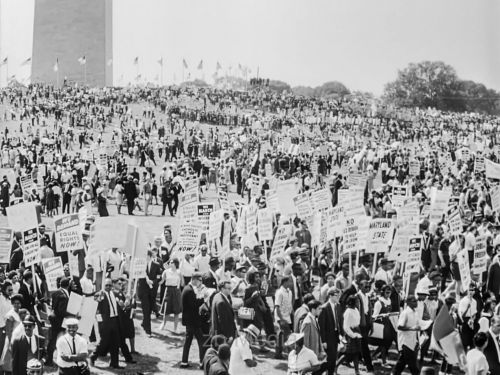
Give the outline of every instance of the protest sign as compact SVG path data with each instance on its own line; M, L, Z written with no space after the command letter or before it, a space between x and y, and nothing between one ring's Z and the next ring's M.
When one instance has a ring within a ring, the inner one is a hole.
M255 198L259 196L261 192L261 185L262 185L260 176L252 175L251 177L252 181L251 190L251 197L254 198Z
M277 230L274 239L271 251L270 259L273 260L279 257L283 257L286 245L288 241L290 234L290 225L280 225Z
M331 201L331 194L329 189L326 188L314 191L311 195L312 205L314 210L317 211L324 211L328 209L332 206Z
M111 248L119 248L124 247L127 236L127 226L124 220L128 220L127 218L113 217L96 217L93 225L90 226L88 244L88 254L91 255L102 253Z
M266 200L266 207L270 209L273 213L275 213L279 212L279 205L278 198L276 190L268 190L265 192Z
M364 206L363 204L364 188L354 187L354 188L344 189L338 190L338 205L343 207L344 211L344 215L347 220L354 217L362 216L366 215Z
M477 236L476 239L476 243L474 249L474 258L472 268L472 274L480 274L487 270L487 262L488 258L487 253L487 236Z
M33 181L31 173L20 177L20 182L22 190L24 194L28 194L31 193L32 189L35 188L36 190L36 186Z
M397 218L398 226L403 226L411 222L418 222L419 220L420 211L418 203L415 201L411 201L406 203L397 211Z
M25 266L28 267L37 264L41 261L40 245L38 227L37 227L23 231L23 255Z
M438 190L434 188L431 191L431 203L429 216L429 220L432 224L432 222L437 223L441 221L444 213L448 206L449 200L451 196L451 190L449 189Z
M459 267L459 271L462 283L462 290L466 292L469 288L471 281L472 281L471 276L471 272L469 262L468 251L464 249L460 251L457 255L457 262Z
M486 177L492 179L500 179L500 164L492 162L491 160L484 158L485 166Z
M405 273L409 274L415 272L420 272L421 256L421 248L422 240L420 236L413 236L409 238L409 244L407 257L406 262Z
M193 204L197 204L199 201L199 194L197 190L196 191L192 191L187 193L185 193L181 196L179 200L179 204L181 207L187 205Z
M138 279L146 277L146 275L147 259L142 257L135 257L131 259L130 270L130 279Z
M210 203L208 204L199 204L195 207L197 207L197 211L198 223L200 224L201 228L200 228L202 232L207 232L209 229L209 225L210 215L214 210L214 204Z
M365 216L358 216L351 218L346 218L346 224L344 228L343 235L343 254L348 253L355 252L359 250L364 249L366 245L366 238L369 222L369 218Z
M57 252L62 252L73 251L83 249L83 245L80 221L78 214L70 214L68 215L60 216L55 219L54 222L55 231L54 232Z
M0 263L4 264L10 262L10 254L13 237L13 230L10 228L0 228Z
M500 213L500 187L498 186L496 186L492 188L490 192L492 207L492 209L498 213Z
M454 209L450 215L448 217L448 224L451 233L457 235L461 233L462 233L463 225L461 218L460 213L458 209Z
M149 245L148 241L144 233L142 228L134 223L128 223L126 226L126 234L125 243L122 248L121 248L123 252L128 254L132 256L132 258L146 258Z
M475 159L474 168L474 172L477 173L481 173L481 172L485 171L485 157L481 155L477 155Z
M297 192L297 187L295 178L283 181L279 181L277 188L277 195L279 208L279 212L284 216L294 215L296 211L292 198L296 196Z
M392 206L395 208L399 208L403 206L405 202L408 197L408 190L409 192L408 186L404 185L395 185L392 190Z
M61 257L54 257L42 259L42 266L45 276L47 284L48 291L54 291L58 289L57 282L57 277L63 277L64 275L63 265Z
M37 213L36 208L36 203L32 202L26 202L11 206L6 208L7 216L9 227L16 231L22 231L33 228L38 227L39 222Z
M181 255L190 254L194 254L199 244L201 232L199 223L189 222L184 222L179 224L179 228L176 252L183 254Z
M360 187L364 188L366 184L367 179L366 175L365 177L362 173L350 173L348 176L347 181L347 185L350 187Z
M344 214L344 206L336 206L328 210L327 229L327 240L331 240L342 235L346 222Z
M257 212L257 229L259 241L272 240L273 236L273 214L270 210L266 208L267 209L259 209Z
M192 221L196 219L197 221L197 204L193 203L194 204L189 204L179 207L178 212L179 210L179 217L185 221Z
M408 252L409 242L411 234L400 229L404 228L401 228L396 231L391 248L390 249L387 256L388 260L393 261L404 262L408 257Z
M392 243L394 228L395 230L395 221L391 219L376 218L372 220L369 225L368 230L368 234L366 252L385 252Z
M220 237L223 219L224 219L224 214L223 210L218 210L210 213L209 220L209 225L208 240L215 240Z
M311 235L311 245L314 249L315 246L319 246L321 242L321 230L323 225L322 220L322 212L318 211L315 211L312 218Z
M293 201L296 208L297 209L297 213L300 218L307 218L312 215L313 211L312 205L310 199L309 193L307 192L306 192L293 197Z
M418 160L412 159L414 160L410 160L409 165L409 174L412 176L419 176L420 172L420 163Z
M220 208L226 212L230 212L230 206L228 197L228 193L219 189L218 193Z

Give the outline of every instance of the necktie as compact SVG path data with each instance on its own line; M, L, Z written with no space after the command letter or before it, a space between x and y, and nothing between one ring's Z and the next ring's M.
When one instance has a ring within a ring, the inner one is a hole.
M33 338L29 337L29 346L31 351L33 352L32 347L32 339Z
M116 313L115 308L112 301L111 295L108 291L108 297L110 306L112 311L112 315L115 316L116 316Z
M339 331L339 323L337 317L335 305L331 305L333 313L335 326L335 329L338 333Z
M74 336L72 341L73 347L73 354L76 354L76 346L75 339Z

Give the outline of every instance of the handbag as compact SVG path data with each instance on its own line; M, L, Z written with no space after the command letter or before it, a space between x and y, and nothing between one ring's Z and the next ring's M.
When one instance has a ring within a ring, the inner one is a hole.
M384 337L384 324L374 322L373 325L372 333L370 335L371 338L379 339L383 339Z
M240 307L238 310L238 318L244 320L253 320L255 316L255 310L252 308L244 307Z

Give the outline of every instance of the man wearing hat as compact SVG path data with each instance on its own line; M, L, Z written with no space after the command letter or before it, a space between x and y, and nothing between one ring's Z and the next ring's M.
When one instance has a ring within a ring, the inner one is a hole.
M207 288L216 289L219 281L216 272L219 267L219 261L217 257L212 257L209 261L209 267L210 267L209 271L204 274L203 275L202 280L203 278L203 283Z
M64 375L80 375L81 373L80 366L87 366L86 360L88 356L88 352L87 341L81 336L77 334L79 322L76 318L70 318L65 321L66 329L66 333L58 338L56 346L57 350L57 357L56 362L59 368L59 374Z
M288 375L295 375L308 374L317 375L321 374L325 371L327 366L326 362L322 363L319 361L317 355L310 349L304 346L304 333L292 333L285 344L286 345L294 348L290 352L288 358Z
M200 364L202 363L205 349L203 344L204 344L202 328L202 319L200 315L200 308L204 302L203 295L196 293L202 285L202 274L199 272L194 272L188 285L186 285L182 292L181 299L183 315L182 316L182 323L186 328L186 337L184 345L181 363L181 368L185 368L189 367L188 361L190 348L193 338L196 338L198 343Z
M13 339L12 344L12 374L27 375L27 364L31 359L40 357L40 351L43 346L41 342L43 338L34 334L34 328L36 324L35 318L27 314L22 323L24 327L24 332Z
M228 340L234 338L236 334L236 329L234 312L230 295L232 290L231 281L223 281L219 283L219 293L216 294L213 299L211 309L211 321L210 332L211 336L218 334L223 334Z
M231 349L231 355L229 367L229 374L246 374L250 372L248 368L256 367L257 363L254 359L250 346L253 342L257 340L260 330L255 325L251 324L249 326L241 330L240 335L232 342Z

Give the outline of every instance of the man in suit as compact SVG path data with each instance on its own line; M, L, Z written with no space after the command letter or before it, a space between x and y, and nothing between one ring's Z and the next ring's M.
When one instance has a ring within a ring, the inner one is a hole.
M36 301L34 292L33 287L33 273L29 270L25 270L23 274L23 280L19 288L18 293L23 296L23 302L21 307L28 310L30 314L35 317L35 301Z
M234 339L237 333L235 322L234 312L232 305L230 294L232 289L230 281L224 281L219 284L219 293L216 294L212 302L210 336L213 336L217 334L222 334L229 340Z
M202 322L200 314L200 308L204 302L203 295L197 295L196 291L201 286L202 276L200 272L195 272L192 276L189 284L183 289L181 298L183 315L182 313L182 323L186 328L186 335L180 367L185 368L189 367L188 359L189 357L189 352L193 338L194 336L198 342L200 363L202 363L204 355L204 340L201 326Z
M360 316L360 329L362 337L361 340L361 352L364 363L369 373L374 371L370 352L368 344L368 337L373 325L372 317L373 309L370 299L368 295L371 287L369 280L362 280L359 285L359 291L357 295L357 301L356 306L358 309Z
M37 321L31 316L26 316L23 322L24 329L24 333L15 337L12 342L12 375L27 375L27 362L33 358L38 359L40 352L43 347L42 338L34 334L34 328Z
M220 263L219 262L218 258L214 257L209 260L209 267L210 267L209 271L204 274L202 278L203 282L203 286L204 284L207 288L216 289L217 289L218 281L218 277L216 273Z
M135 200L138 196L137 189L133 180L133 177L129 175L127 181L124 185L124 194L127 200L127 205L128 213L129 215L133 215L133 211L135 206Z
M328 291L328 301L323 305L318 318L318 323L320 335L323 347L327 355L328 375L333 375L335 372L337 357L337 350L340 339L340 335L342 335L342 309L339 303L340 290L332 286Z
M51 243L50 236L45 232L46 228L45 224L40 224L39 227L39 234L40 246L46 245L47 246L50 248L52 248Z
M100 340L95 350L90 357L90 362L93 365L98 356L106 356L109 351L110 357L110 367L116 369L124 368L119 365L119 359L118 354L120 343L120 327L118 306L118 302L112 290L112 280L108 278L104 280L104 290L101 291L98 297L98 307L97 318L100 337Z
M485 355L489 365L489 370L491 374L500 374L500 316L497 315L492 317L490 327L487 333L488 338L488 342L486 347L484 350L484 355Z
M303 304L296 310L294 314L293 325L293 332L298 333L300 332L300 329L303 321L309 312L308 303L314 300L315 299L313 295L309 293L303 297Z
M141 306L143 311L143 321L142 326L149 337L151 337L151 312L155 310L156 300L156 292L158 288L158 279L161 275L162 271L160 266L158 263L154 262L152 258L153 254L151 250L148 250L147 254L146 277L138 279L137 294L141 302Z
M211 364L208 374L211 375L227 375L230 373L228 372L231 353L230 346L227 344L223 344L219 346L218 353L218 358L215 362Z
M312 350L319 357L323 357L323 353L324 355L317 319L321 310L320 309L321 303L316 300L310 300L308 304L309 311L304 318L301 324L300 333L304 334L304 346Z
M495 296L498 302L500 299L500 261L499 256L495 256L488 270L487 284L486 286L487 290Z
M50 330L50 338L48 343L47 352L46 364L50 366L53 362L53 355L59 333L63 331L62 324L64 319L67 315L67 306L69 299L69 295L70 279L66 277L62 277L60 281L60 288L52 294L52 312L49 316L49 321L51 325Z
M355 280L348 289L347 289L341 294L339 302L341 306L346 306L346 303L349 296L357 294L359 290L359 286L362 281L364 280L368 280L363 272L357 271L355 275L354 280Z

